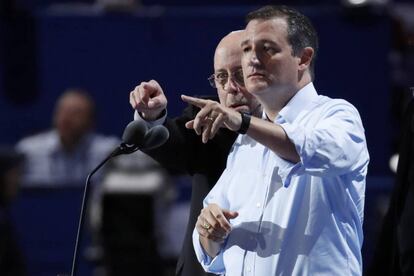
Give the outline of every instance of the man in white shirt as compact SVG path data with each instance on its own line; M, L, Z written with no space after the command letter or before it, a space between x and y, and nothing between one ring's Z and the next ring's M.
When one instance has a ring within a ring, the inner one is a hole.
M53 118L54 127L50 130L27 137L18 142L16 146L17 150L25 156L23 179L23 186L50 186L54 187L65 186L78 186L83 185L87 176L119 143L119 139L115 137L106 136L98 134L93 131L95 118L95 105L93 99L89 96L87 92L81 89L68 89L61 95L57 101Z
M369 159L362 122L356 109L346 101L318 95L313 85L313 63L318 47L317 35L309 20L294 9L282 6L266 6L247 15L246 35L241 45L243 51L242 64L246 87L261 103L264 111L262 119L239 113L215 102L182 95L183 100L202 108L195 118L185 125L194 129L197 134L212 138L221 126L245 135L239 135L229 155L226 168L216 185L207 196L193 234L193 242L197 257L205 270L216 274L237 275L362 275L361 247L363 238L362 229L365 185L365 181Z

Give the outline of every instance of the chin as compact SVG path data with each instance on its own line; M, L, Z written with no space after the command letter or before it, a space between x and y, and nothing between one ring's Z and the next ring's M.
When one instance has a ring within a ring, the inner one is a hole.
M261 81L254 81L246 85L248 92L250 92L252 94L259 93L264 90L266 90L269 86L267 82Z
M268 87L267 85L256 85L254 86L251 87L253 88L249 88L248 91L253 95L260 95L262 91L264 91L269 88Z

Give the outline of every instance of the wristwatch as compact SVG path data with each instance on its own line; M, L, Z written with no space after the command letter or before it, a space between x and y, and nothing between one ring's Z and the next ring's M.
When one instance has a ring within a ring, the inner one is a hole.
M240 134L246 134L248 129L250 125L251 119L251 115L247 113L239 112L241 114L241 118L242 120L240 128L237 132Z

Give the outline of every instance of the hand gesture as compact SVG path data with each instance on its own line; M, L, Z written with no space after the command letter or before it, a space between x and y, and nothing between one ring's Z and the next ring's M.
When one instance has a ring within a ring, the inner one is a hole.
M202 209L196 223L196 228L200 236L200 238L204 238L215 242L222 243L231 231L231 226L229 220L237 217L238 213L223 209L219 205L215 204L209 204L208 206Z
M161 87L158 82L154 80L150 80L149 82L141 82L141 85L136 86L134 90L130 92L130 103L133 108L140 112L142 117L146 120L154 120L158 118L161 114L164 109L166 109L167 103L167 99Z
M183 101L198 107L201 109L198 113L194 119L186 123L186 127L190 129L194 129L199 136L201 133L203 143L206 143L208 140L213 138L221 127L225 127L233 131L237 131L240 127L242 122L240 113L219 103L215 101L203 99L182 95L181 97Z

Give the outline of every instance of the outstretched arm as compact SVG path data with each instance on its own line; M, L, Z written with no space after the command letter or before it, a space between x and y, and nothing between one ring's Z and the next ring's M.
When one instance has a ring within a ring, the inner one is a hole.
M205 143L214 137L219 128L225 127L233 131L237 131L240 129L242 122L242 118L240 113L230 108L228 108L215 101L201 99L182 95L182 99L188 103L196 106L201 109L194 119L186 123L186 127L194 130L197 134L202 136L202 141ZM301 161L294 145L290 140L282 127L274 123L263 120L263 119L252 117L247 132L248 135L257 141L270 149L283 158L294 163Z

